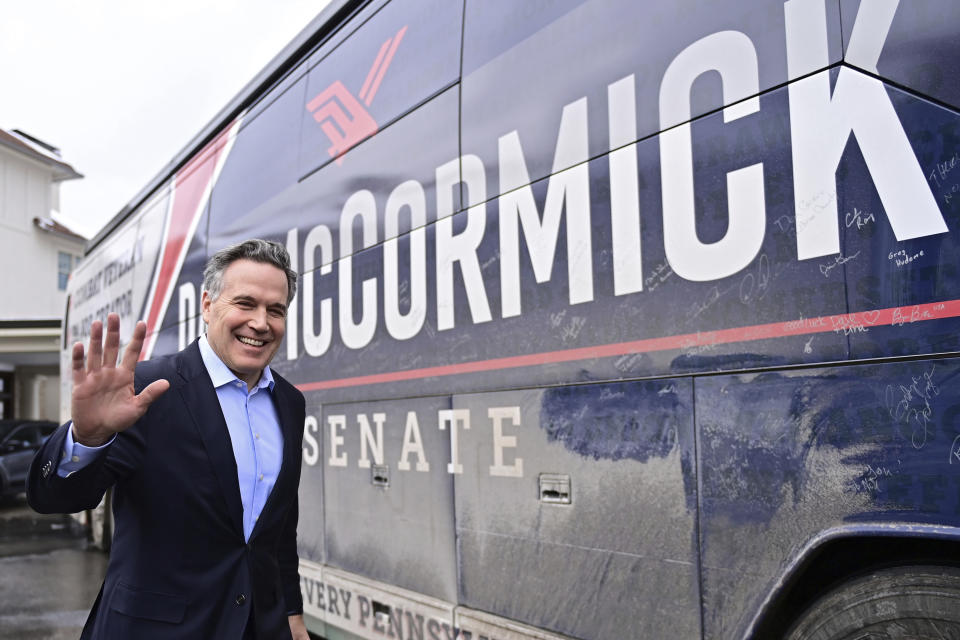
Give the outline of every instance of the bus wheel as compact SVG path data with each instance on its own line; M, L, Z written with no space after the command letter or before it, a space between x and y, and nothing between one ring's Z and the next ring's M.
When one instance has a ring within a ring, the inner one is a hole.
M793 626L786 636L788 640L879 640L960 638L960 568L941 566L903 566L879 570L841 585L815 602Z

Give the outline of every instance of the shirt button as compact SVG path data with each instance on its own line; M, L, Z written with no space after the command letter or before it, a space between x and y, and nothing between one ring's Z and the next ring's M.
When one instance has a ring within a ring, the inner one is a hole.
M71 458L72 463L73 462L79 462L80 460L79 456L75 455Z
M235 602L237 606L242 606L245 601L246 600L245 595L241 593L236 597Z
M256 433L254 434L256 439L259 439L260 437L258 433Z
M261 482L264 478L264 475L262 474L259 475L259 479Z

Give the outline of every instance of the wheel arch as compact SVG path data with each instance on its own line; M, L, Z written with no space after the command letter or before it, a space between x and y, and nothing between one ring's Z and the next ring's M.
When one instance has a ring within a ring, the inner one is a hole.
M754 616L745 636L753 640L765 638L782 637L793 621L821 595L843 582L874 569L907 564L960 565L960 528L921 524L879 524L840 527L828 530L809 541L791 561L781 577L769 592Z

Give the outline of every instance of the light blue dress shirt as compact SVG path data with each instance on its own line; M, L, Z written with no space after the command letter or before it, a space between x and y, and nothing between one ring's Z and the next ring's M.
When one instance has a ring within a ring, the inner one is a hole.
M271 396L275 383L269 365L265 368L256 386L248 391L246 383L238 379L215 353L204 335L198 340L201 356L212 381L226 422L237 466L243 513L244 537L248 540L277 479L282 462L283 437L278 418ZM73 441L72 430L68 429L62 461L57 470L58 475L65 477L89 464L103 447L109 446L110 442L100 447L88 447Z

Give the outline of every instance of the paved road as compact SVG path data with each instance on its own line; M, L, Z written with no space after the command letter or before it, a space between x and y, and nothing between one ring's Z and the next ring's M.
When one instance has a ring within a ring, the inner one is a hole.
M86 549L86 542L66 516L37 515L29 508L22 495L15 498L0 500L0 640L77 640L88 612L96 597L106 569L107 557L105 553Z

